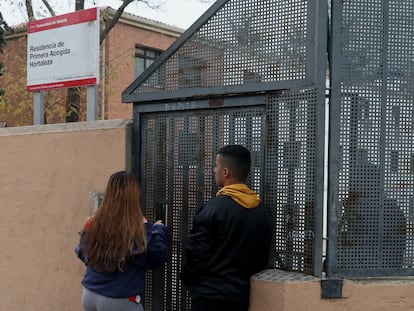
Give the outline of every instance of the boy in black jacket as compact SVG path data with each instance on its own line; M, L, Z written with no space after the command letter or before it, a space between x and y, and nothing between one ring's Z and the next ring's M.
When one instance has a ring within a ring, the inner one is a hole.
M227 310L247 311L249 305L250 283L250 276L266 268L269 256L272 231L268 215L257 194L244 183L250 170L251 159L249 150L239 145L229 145L219 150L216 157L215 176L217 185L221 188L213 199L208 202L206 206L200 208L194 218L192 228L184 247L183 267L181 276L190 293L193 311L204 311L211 310L216 311Z

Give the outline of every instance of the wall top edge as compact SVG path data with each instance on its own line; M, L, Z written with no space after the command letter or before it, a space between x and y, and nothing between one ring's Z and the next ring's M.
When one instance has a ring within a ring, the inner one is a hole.
M132 119L112 119L110 120L86 121L54 124L36 125L28 126L24 126L10 127L0 128L0 136L24 135L31 134L44 133L57 132L76 131L95 130L106 129L121 128L125 128L132 124Z

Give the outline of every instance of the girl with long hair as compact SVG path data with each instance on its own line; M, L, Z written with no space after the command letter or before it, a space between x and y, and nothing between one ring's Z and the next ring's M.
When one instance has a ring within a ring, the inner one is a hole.
M86 264L87 268L82 281L83 288L82 299L82 305L85 311L113 311L117 310L130 311L144 310L140 300L144 289L145 271L160 265L168 260L169 256L168 237L167 229L160 220L152 224L146 221L140 206L140 188L136 177L128 171L120 171L111 175L106 187L101 205L93 216L89 217L81 233L80 243L76 249L77 256Z

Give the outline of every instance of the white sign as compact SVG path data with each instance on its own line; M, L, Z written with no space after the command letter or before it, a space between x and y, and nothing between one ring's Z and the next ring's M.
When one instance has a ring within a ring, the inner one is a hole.
M56 88L71 87L87 85L94 85L98 84L99 78L99 14L97 8L93 8L35 21L29 22L28 29L27 70L27 91L38 91Z

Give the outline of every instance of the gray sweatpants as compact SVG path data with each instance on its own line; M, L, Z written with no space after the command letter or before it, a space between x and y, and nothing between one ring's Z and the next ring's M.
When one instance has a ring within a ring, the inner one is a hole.
M87 288L83 287L82 298L82 305L85 311L120 311L118 310L127 311L144 311L142 304L137 304L128 300L127 298L112 298L103 296L96 293L87 289Z

